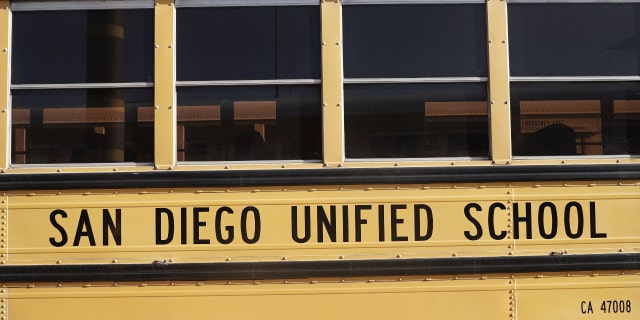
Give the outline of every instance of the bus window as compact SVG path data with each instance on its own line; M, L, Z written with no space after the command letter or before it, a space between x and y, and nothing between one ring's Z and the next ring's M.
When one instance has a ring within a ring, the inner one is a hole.
M153 10L53 10L49 11L19 11L13 13L12 38L12 122L12 164L80 163L153 162L153 126L140 124L136 120L137 107L154 105L152 89L146 89L153 80Z
M514 155L519 156L608 155L638 154L638 142L640 138L640 118L638 114L637 105L640 100L636 92L640 92L640 82L624 82L612 81L610 82L516 82L511 84L513 141L514 145Z
M509 19L512 130L513 152L514 156L619 155L637 155L640 138L640 121L635 107L640 87L640 83L629 78L640 76L640 44L637 40L639 4L625 3L513 3L508 6Z
M178 135L177 152L179 161L245 161L268 160L321 160L321 138L320 61L320 15L318 6L255 6L221 7L179 8L177 12L177 65Z
M321 128L320 91L318 86L212 86L208 87L183 87L178 90L178 157L180 161L233 161L266 160L313 160L321 158Z
M347 158L416 158L439 157L488 157L489 151L486 75L487 69L485 8L483 4L461 4L371 5L348 5L343 8L344 41L345 105L345 150Z
M488 157L488 133L486 85L482 83L458 83L454 84L389 84L349 85L345 87L345 131L346 152L347 158L411 158L434 157Z
M153 95L151 89L104 89L70 90L17 90L13 92L13 110L12 129L13 141L12 164L83 163L138 162L153 162L153 123L143 123L136 120L138 107L153 106ZM110 99L111 105L101 104L91 105L89 101Z

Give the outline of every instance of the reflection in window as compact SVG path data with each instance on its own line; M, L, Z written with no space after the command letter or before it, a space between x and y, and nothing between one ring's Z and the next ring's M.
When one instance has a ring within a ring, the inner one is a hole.
M153 125L137 121L137 114L139 107L153 106L153 95L151 89L90 89L88 90L18 90L13 92L12 127L12 163L21 164L76 163L145 162L153 162Z
M533 83L522 82L511 84L512 108L512 131L514 147L513 153L517 156L583 155L607 155L640 154L640 82L567 82Z
M177 12L177 79L181 81L236 80L297 79L320 79L320 16L318 6L306 6L280 7L262 6L253 7L180 8Z
M431 77L461 77L486 76L487 72L485 7L481 4L447 5L357 5L343 7L344 51L344 66L345 78L408 78Z
M153 10L74 10L72 11L22 11L13 13L12 38L12 84L18 84L102 83L133 82L153 82Z
M317 86L224 86L220 87L183 87L178 89L178 156L180 161L221 161L262 160L314 160L321 159L321 129L320 90Z
M346 157L351 158L411 158L434 157L487 157L489 153L486 85L482 83L460 83L458 84L441 84L349 85L345 87L345 127Z
M640 75L640 4L625 3L571 4L543 3L545 4L509 4L508 9L509 18L510 58L511 76L617 76Z

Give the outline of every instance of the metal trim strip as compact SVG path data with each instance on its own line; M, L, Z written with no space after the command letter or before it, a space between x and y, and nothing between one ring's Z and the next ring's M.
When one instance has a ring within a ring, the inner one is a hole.
M181 281L232 280L301 279L328 277L420 276L470 274L500 274L554 272L572 272L614 270L618 271L631 270L640 270L640 253L615 253L613 254L591 254L569 255L480 257L462 257L440 258L313 261L224 262L202 263L179 263L153 262L145 264L109 264L0 266L0 282L77 282L100 281Z
M191 187L245 187L268 186L331 185L394 184L465 183L569 181L640 180L640 164L617 164L613 165L513 165L488 166L377 168L333 168L309 169L235 170L188 171L176 170L135 172L58 173L28 174L0 174L0 190L6 191L15 190L59 190L109 188L168 188Z

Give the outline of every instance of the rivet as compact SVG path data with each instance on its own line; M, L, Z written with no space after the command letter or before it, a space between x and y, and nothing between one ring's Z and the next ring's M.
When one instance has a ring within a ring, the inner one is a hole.
M340 45L340 42L339 41L334 44L336 45Z
M155 48L159 48L159 45L155 44L154 46Z
M325 43L323 40L322 45L326 45L326 41Z
M159 109L159 107L157 104L155 107L154 105L154 109L157 109L155 110Z
M336 106L339 107L341 106L341 103L337 103Z

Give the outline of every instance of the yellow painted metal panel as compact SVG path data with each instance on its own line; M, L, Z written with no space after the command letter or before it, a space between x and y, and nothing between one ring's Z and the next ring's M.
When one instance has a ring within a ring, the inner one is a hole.
M406 281L310 283L232 284L157 286L150 285L133 287L118 286L74 288L9 288L9 315L11 319L86 319L88 315L92 319L209 319L213 318L230 319L410 319L425 317L437 319L509 319L509 285L506 280L443 280L439 281Z
M498 163L508 163L511 159L511 145L509 89L509 81L507 33L508 26L507 21L507 1L489 0L487 4L488 50L489 68L489 83L490 117L491 158Z
M341 164L344 160L344 154L343 91L342 87L343 79L342 56L342 24L341 5L339 1L335 0L321 2L322 26L322 85L323 115L323 149L324 163L331 165Z
M521 320L538 319L613 319L620 320L640 318L640 275L623 276L607 275L587 277L564 277L560 278L548 277L537 277L517 280L517 318Z
M475 203L473 214L486 224L487 211L492 203L508 203L508 189L493 188L466 190L444 189L387 189L369 190L363 187L354 187L347 190L339 188L307 189L217 190L177 190L125 191L71 195L63 194L9 196L9 264L54 263L59 260L65 263L118 262L145 262L168 259L176 261L279 260L285 257L297 260L336 259L340 257L352 259L411 257L432 257L508 255L511 242L505 235L500 241L486 237L471 242L465 233L475 234L475 229L464 213L468 203ZM506 230L508 224L506 210L497 208L492 221L497 230Z
M640 207L640 191L638 186L584 186L568 187L477 187L363 186L315 188L311 187L246 189L199 189L92 191L45 192L8 196L8 264L65 263L103 263L115 260L122 263L142 263L156 260L191 261L236 261L299 260L366 259L403 257L408 258L466 256L540 255L574 253L637 252L640 239L640 226L635 224L636 208Z
M155 161L156 167L162 169L173 167L177 160L176 139L177 115L176 117L175 70L175 9L173 0L155 0L155 67L154 71L155 77L154 87L155 115L154 131Z
M620 187L616 186L585 187L580 186L559 186L555 187L523 188L514 189L514 202L511 213L513 217L513 234L516 238L516 225L519 233L515 245L515 253L529 255L533 254L568 253L590 253L639 251L638 244L640 240L640 225L633 222L637 220L637 210L640 206L639 188L635 186Z
M11 131L9 105L10 107L10 50L11 28L11 12L9 9L9 1L4 0L0 2L0 131L5 138L0 140L0 168L5 169L9 167L10 163L10 139L7 137L11 137L10 130Z

